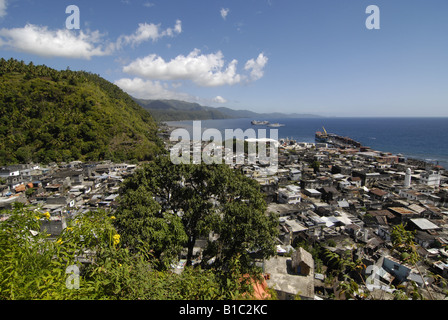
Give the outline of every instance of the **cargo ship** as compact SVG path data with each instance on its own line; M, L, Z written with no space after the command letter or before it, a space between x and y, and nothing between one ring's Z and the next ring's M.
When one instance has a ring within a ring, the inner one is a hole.
M345 137L330 133L327 133L327 132L323 126L323 132L319 131L315 133L315 141L318 143L326 143L333 146L341 148L358 148L363 147L361 143L352 139L348 137Z
M324 127L323 126L323 131L325 132L317 131L315 134L315 142L322 143L327 143L328 141L329 136Z

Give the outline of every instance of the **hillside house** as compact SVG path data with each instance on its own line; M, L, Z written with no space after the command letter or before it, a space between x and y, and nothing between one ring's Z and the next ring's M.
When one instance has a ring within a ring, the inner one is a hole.
M301 247L299 247L292 255L292 260L291 264L292 270L294 270L297 274L301 275L306 276L310 275L313 272L314 268L314 261L311 254L305 250Z

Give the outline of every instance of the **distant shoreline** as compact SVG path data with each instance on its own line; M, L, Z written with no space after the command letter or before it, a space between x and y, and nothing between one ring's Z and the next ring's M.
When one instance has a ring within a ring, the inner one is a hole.
M326 117L328 118L276 119L263 118L255 119L250 118L201 120L203 128L215 128L219 130L240 128L244 131L249 128L258 129L272 129L265 126L250 125L252 120L264 120L285 123L285 127L279 129L279 138L290 138L299 142L315 143L315 131L322 131L323 126L330 132L343 136L349 137L372 149L395 154L401 154L406 158L433 164L438 164L448 169L448 142L443 139L434 139L446 135L445 131L448 126L448 118L428 117L355 117L348 118L342 117ZM191 129L194 120L184 120L182 121L163 121L170 126Z

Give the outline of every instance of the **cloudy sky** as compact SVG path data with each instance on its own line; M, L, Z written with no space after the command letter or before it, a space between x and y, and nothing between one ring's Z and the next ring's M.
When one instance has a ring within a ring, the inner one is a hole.
M83 70L99 74L135 97L150 99L179 99L212 106L220 106L264 112L274 111L308 113L330 116L448 116L448 1L444 0L240 0L69 0L0 0L0 56L6 59L13 58L60 69ZM379 20L370 21L371 11L366 12L366 8L373 3L379 10ZM75 12L70 9L70 4L79 8L79 30L76 25ZM380 29L367 29L365 20L379 24Z

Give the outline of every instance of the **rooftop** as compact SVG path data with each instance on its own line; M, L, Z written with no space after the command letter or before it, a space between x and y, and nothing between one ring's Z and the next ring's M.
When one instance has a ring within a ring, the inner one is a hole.
M439 226L424 218L417 218L415 219L410 219L410 221L416 225L419 229L424 230L431 230L440 229L440 227Z
M414 211L406 208L400 207L390 207L388 209L401 215L413 215L418 214Z
M265 273L269 274L270 277L267 283L270 288L295 296L297 294L305 298L314 299L314 271L312 268L310 275L306 276L298 275L293 273L290 267L292 260L291 258L277 256L265 261L264 266Z

